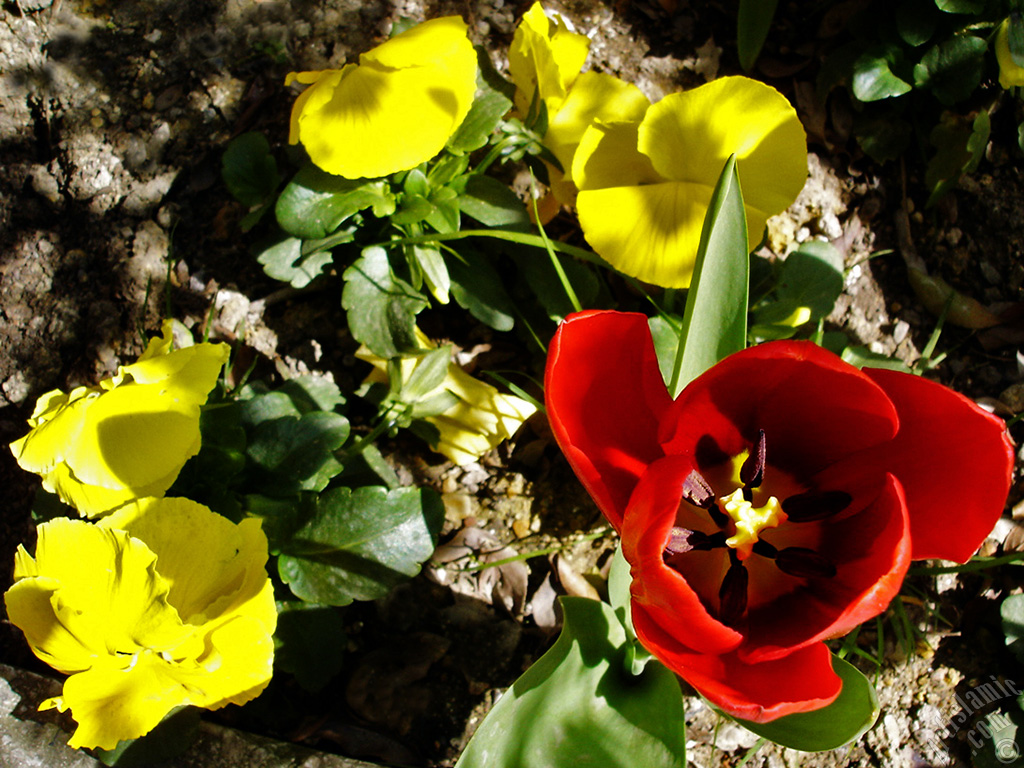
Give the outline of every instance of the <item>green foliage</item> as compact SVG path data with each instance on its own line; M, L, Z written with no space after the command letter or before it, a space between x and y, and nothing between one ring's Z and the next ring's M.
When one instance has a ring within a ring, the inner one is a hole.
M737 46L739 59L741 66L745 71L749 72L757 58L766 39L778 4L778 0L740 0L739 4L737 28Z
M734 155L726 163L712 196L704 223L680 334L679 346L669 387L670 392L674 398L687 383L728 355L745 348L749 281L749 253L745 214Z
M685 722L679 686L675 676L658 662L649 663L639 675L631 674L626 662L626 635L612 607L592 599L561 598L565 620L562 632L554 646L505 693L485 719L457 763L457 768L548 768L566 766L574 768L633 768L637 766L685 768Z
M444 508L439 496L430 489L402 488L393 491L373 486L356 489L336 488L321 495L312 514L283 546L278 562L279 574L295 595L304 601L344 606L354 600L372 600L384 596L397 584L418 573L420 565L433 553L444 517Z
M351 180L329 174L310 164L306 164L286 186L278 199L275 210L279 225L288 234L303 238L323 238L334 232L343 222L361 210L371 208L378 217L386 216L395 211L395 199L386 180Z
M96 758L104 765L120 768L142 768L169 761L185 752L198 736L200 723L199 710L195 707L178 707L171 710L155 728L143 737L119 742L115 748L108 750L98 748L94 750Z
M282 178L266 137L261 133L250 132L238 136L229 143L222 158L222 177L229 191L238 201L252 209L241 223L242 230L246 231L255 225L272 204L272 197Z
M835 749L858 738L873 725L879 714L879 705L875 689L862 673L843 659L832 656L833 669L842 680L842 690L838 698L829 706L815 711L790 715L767 723L754 723L737 718L737 722L753 732L780 745L807 752L814 752Z
M316 692L325 687L343 667L343 654L341 650L346 642L342 619L335 607L295 601L277 602L278 612L278 622L275 634L275 666L294 675L301 686L308 691Z
M830 314L844 286L844 268L842 255L829 243L818 241L807 241L783 261L775 279L775 286L759 303L754 312L754 323L750 335L762 339L781 339L793 337L803 325L816 322Z
M371 247L364 250L362 256L344 273L345 285L342 296L342 305L349 313L349 327L354 338L364 344L375 354L386 359L397 357L400 353L418 348L414 330L416 314L427 306L427 301L415 288L393 274L386 252L382 247Z

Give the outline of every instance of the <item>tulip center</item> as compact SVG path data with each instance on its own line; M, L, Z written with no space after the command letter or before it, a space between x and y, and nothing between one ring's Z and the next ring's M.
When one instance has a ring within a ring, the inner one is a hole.
M752 553L761 531L766 528L775 528L787 518L776 496L770 496L764 505L755 507L752 502L744 498L744 489L740 488L721 499L722 506L734 523L736 533L725 540L726 545L734 549L740 561L746 560Z
M683 499L676 525L671 529L663 553L664 563L680 572L691 583L723 624L738 625L747 613L749 597L761 605L773 595L792 588L792 582L780 581L764 571L769 562L773 573L802 580L835 577L837 566L819 550L814 526L803 525L823 521L845 510L853 498L845 491L810 489L774 466L766 483L766 443L764 430L760 430L751 448L708 470L706 475L694 469L683 483ZM761 538L765 531L785 525L785 531L773 535L776 545ZM699 518L703 515L718 529L709 531ZM715 488L734 489L724 496L717 496ZM703 559L716 556L728 555L728 561ZM751 573L759 580L755 584L750 581ZM724 574L718 584L715 573Z

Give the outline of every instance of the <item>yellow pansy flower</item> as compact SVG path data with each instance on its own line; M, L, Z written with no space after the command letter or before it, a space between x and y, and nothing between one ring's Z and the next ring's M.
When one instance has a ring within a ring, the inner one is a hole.
M247 519L237 524L188 499L138 499L96 523L60 518L39 525L35 558L21 546L16 555L14 584L5 595L8 616L23 632L37 657L69 676L60 695L42 702L40 709L70 710L79 726L69 741L70 746L111 749L120 741L141 737L154 728L174 707L192 705L215 710L229 703L242 704L254 698L268 685L272 672L274 631L277 617L271 582L266 574L267 540L257 519Z
M715 186L726 160L735 153L745 206L748 230L756 243L768 217L786 209L802 190L807 174L805 134L793 106L772 87L745 77L724 77L689 91L669 95L646 110L642 120L591 125L583 136L573 161L573 178L580 191L576 203L583 232L593 249L620 272L668 288L689 287L703 221Z
M560 203L573 205L576 192L571 173L574 153L585 130L596 120L609 121L640 120L650 103L636 86L604 73L580 72L588 53L590 41L586 36L571 31L560 16L547 17L539 1L525 14L515 34L509 52L509 72L516 87L515 104L518 113L525 118L535 99L543 102L547 112L547 128L542 142L560 162L561 170L548 165L551 190Z
M165 321L161 337L153 338L136 364L119 367L116 376L91 387L77 387L68 394L56 389L40 397L29 423L33 430L10 446L21 468L42 475L44 487L88 517L99 515L135 498L162 495L173 483L184 465L200 449L199 412L229 355L228 345L203 343L171 351L173 321Z
M425 401L446 391L455 397L456 402L438 415L425 417L425 421L437 428L440 439L431 447L458 465L464 465L477 460L504 440L510 438L537 409L534 405L519 397L502 394L493 386L475 378L454 364L449 364L445 378L435 389L423 396ZM356 357L372 364L375 369L365 378L367 383L388 383L387 361L375 355L364 346L356 352ZM401 360L402 379L407 381L422 358L410 357ZM433 349L437 346L416 327L417 342L425 349Z
M995 52L999 68L999 83L1005 89L1024 85L1024 69L1015 63L1010 52L1008 38L1010 19L1008 18L1003 21L998 30L995 42Z
M348 64L339 70L290 73L285 80L310 85L297 98L291 114L290 144L302 142L314 163L326 172L348 178L378 177L413 168L435 156L462 122L471 107L476 91L477 57L466 35L466 23L456 15L425 21L360 56L359 64Z

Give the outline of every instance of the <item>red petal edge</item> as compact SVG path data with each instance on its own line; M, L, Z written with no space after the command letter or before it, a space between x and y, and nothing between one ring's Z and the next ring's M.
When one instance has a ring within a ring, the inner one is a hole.
M567 460L606 518L618 529L632 491L649 464L664 455L657 439L659 423L672 401L660 373L646 315L605 311L588 311L568 316L558 328L550 345L545 376L545 400L552 431Z
M1012 480L1014 448L1002 420L984 410L962 395L941 385L914 375L884 369L863 369L883 389L897 408L901 427L893 440L871 452L873 460L898 477L903 487L910 518L913 559L938 558L964 563L969 559L992 530L1003 511Z
M681 676L713 704L732 716L760 723L768 722L787 715L820 709L832 703L841 692L842 681L832 668L831 653L823 642L809 646L780 659L752 664L743 663L735 653L720 655L698 654L670 637L634 603L632 613L635 629L642 644L670 669Z

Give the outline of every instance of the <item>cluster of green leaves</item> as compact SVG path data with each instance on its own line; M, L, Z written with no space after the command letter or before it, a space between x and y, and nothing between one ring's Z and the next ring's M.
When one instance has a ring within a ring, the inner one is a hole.
M259 384L243 386L237 393L210 402L201 415L202 449L185 467L169 494L187 496L236 521L248 516L260 518L268 538L280 595L290 591L292 598L280 602L281 622L277 637L281 647L277 663L311 688L322 686L341 662L337 649L341 619L329 606L344 606L356 600L373 600L385 596L394 586L416 575L435 549L444 518L443 503L433 489L404 487L370 440L355 440L344 412L347 403L335 384L324 379L301 376L272 391Z
M989 113L994 95L980 87L986 77L993 78L997 67L991 48L995 27L1011 12L1011 0L910 0L896 4L872 4L848 22L853 39L833 51L824 63L819 76L818 93L823 100L834 87L845 86L857 111L852 129L865 153L881 162L902 156L915 142L928 161L925 180L932 204L955 185L961 174L976 169L990 135Z

